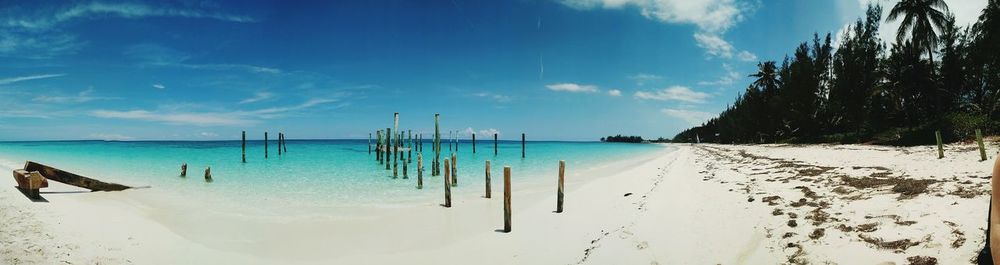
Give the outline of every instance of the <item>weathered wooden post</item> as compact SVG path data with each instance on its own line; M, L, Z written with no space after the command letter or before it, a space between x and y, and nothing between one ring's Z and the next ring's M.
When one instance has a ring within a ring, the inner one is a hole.
M265 158L268 158L268 132L265 132L264 146L265 148Z
M497 133L494 133L494 155L496 156L498 153L498 138Z
M402 164L403 164L403 179L408 179L408 164L405 160Z
M372 135L373 134L369 133L368 144L368 154L370 155L372 151Z
M391 129L392 128L386 128L386 139L385 148L386 146L385 155L386 155L385 160L385 170L390 170L391 168L391 164L389 163L390 157L390 152L392 152L391 145L392 145L391 134L392 136Z
M491 198L491 165L490 160L486 160L485 163L485 198Z
M282 141L283 137L281 132L279 132L278 138L277 149L279 157L282 155Z
M393 178L397 178L398 176L398 162L399 156L398 158L399 149L398 145L399 139L399 134L397 130L397 135L395 142L392 142L391 147L391 148L393 155L393 168L392 166L393 174Z
M454 138L455 146L455 152L458 152L459 148L459 132L457 131L456 130Z
M205 170L205 176L204 174L205 180L206 182L210 182L214 181L212 179L211 168L209 167L208 166Z
M511 204L511 185L510 180L511 174L511 170L509 166L505 166L504 169L504 225L504 232L508 233L512 231L511 218L512 213Z
M557 197L557 206L556 213L563 213L564 191L564 185L565 165L565 161L560 159L559 164L558 180Z
M423 183L422 175L423 167L422 158L422 154L418 153L417 172L418 176L417 177L417 189L422 189Z
M408 146L407 151L407 163L412 163L412 151L414 147L413 143L413 139L412 130L407 130L408 138L406 142L407 146Z
M941 135L940 130L936 131L935 130L935 135L937 143L938 148L939 158L940 159L944 158L943 145L943 143Z
M246 132L244 131L242 131L242 139L241 143L242 143L241 147L242 151L242 162L245 163L246 163Z
M457 175L458 177L457 170L457 157L455 153L452 153L451 159L452 163L451 171L452 183L451 181L452 186L457 186Z
M449 152L452 152L453 150L453 136L452 131L449 131L449 148Z
M376 155L376 159L379 164L381 164L381 130L377 130L376 133L376 144L375 149Z
M522 158L525 158L525 133L522 133Z
M445 197L445 202L444 207L451 207L451 193L450 186L451 188L450 179L450 167L449 160L445 158L444 163L445 173L444 177Z
M282 146L283 150L287 155L287 143L285 135L283 133L281 134L282 138Z
M188 164L184 163L181 166L181 171L180 176L182 177L186 177L187 165Z
M432 176L436 176L440 175L440 155L441 149L440 142L441 138L439 128L439 118L440 114L435 114L435 133L433 145L435 156L432 167Z
M986 152L982 134L980 129L976 129L975 134L976 132L976 137L981 157L981 161L986 161L988 158Z
M476 135L473 131L472 136L472 153L475 154L476 152Z

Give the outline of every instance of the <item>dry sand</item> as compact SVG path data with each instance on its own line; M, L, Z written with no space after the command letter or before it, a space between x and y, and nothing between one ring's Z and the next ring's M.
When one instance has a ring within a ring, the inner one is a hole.
M327 212L304 215L277 215L270 212L226 208L177 196L157 187L119 192L76 193L74 188L55 183L42 194L49 202L32 202L14 188L0 188L0 264L529 264L909 264L911 257L934 258L940 264L968 264L983 243L992 162L978 162L978 152L970 145L949 145L946 159L938 159L932 146L902 148L852 145L774 146L675 145L678 150L612 163L587 171L568 170L565 213L555 213L555 176L551 189L529 189L514 183L513 233L502 233L502 181L494 175L492 200L476 196L456 196L452 208L440 207L441 200L390 209L353 209L351 213ZM0 186L14 187L13 179L5 177ZM431 177L425 183L439 184L440 177Z

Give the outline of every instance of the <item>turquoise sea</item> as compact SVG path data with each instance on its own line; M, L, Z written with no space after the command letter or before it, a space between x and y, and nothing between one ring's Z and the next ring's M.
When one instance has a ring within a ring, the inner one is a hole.
M350 205L371 205L389 207L399 202L439 200L443 182L441 178L431 176L432 145L429 140L424 143L424 189L416 189L417 152L412 152L412 162L409 167L409 179L402 179L402 162L398 178L393 178L392 172L376 162L374 151L369 155L367 140L287 140L287 152L278 155L276 140L269 141L269 158L264 158L264 142L247 140L247 162L242 164L240 141L68 141L0 142L0 164L13 168L21 168L25 160L31 160L104 181L134 186L150 186L159 191L220 203L244 204L273 203L280 206L339 207ZM512 166L512 182L519 184L545 180L554 181L559 160L566 160L568 171L578 170L609 162L641 156L669 148L662 145L583 142L529 141L526 147L526 158L521 158L521 141L499 141L498 155L494 156L493 141L477 141L477 152L473 154L471 141L461 140L457 146L459 185L452 191L459 194L482 194L484 184L484 160L492 160L493 191L498 194L502 188L503 165ZM203 181L204 168L211 166L214 182ZM451 154L448 143L442 142L442 159ZM189 165L186 179L179 176L181 163Z

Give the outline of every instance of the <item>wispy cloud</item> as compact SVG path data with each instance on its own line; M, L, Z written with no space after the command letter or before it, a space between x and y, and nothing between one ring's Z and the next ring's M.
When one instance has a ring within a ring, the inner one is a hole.
M297 105L244 111L210 111L200 112L177 110L183 108L166 108L154 111L138 109L125 111L99 109L90 112L90 116L104 118L147 121L178 125L211 126L246 126L260 123L264 119L272 119L309 108L328 103L336 102L336 99L312 99ZM337 107L347 106L342 104Z
M598 91L597 86L591 85L584 85L572 83L558 83L556 84L551 84L546 86L549 90L556 91L568 92L577 93L593 93Z
M156 89L162 90L166 88L167 87L161 84L153 84L152 87Z
M37 13L15 18L8 18L1 23L7 27L40 30L49 29L70 21L80 19L89 19L113 17L132 19L148 17L168 17L201 18L243 23L257 21L252 17L199 10L147 5L143 3L110 3L92 2L90 3L79 3L48 13Z
M672 86L664 89L652 91L639 91L634 94L635 98L648 100L671 101L677 101L693 103L702 103L711 96L706 93L694 91L689 88L682 86Z
M279 69L270 67L244 64L226 63L221 64L205 63L192 63L192 56L183 52L157 44L145 43L131 46L127 48L123 51L123 55L132 59L138 62L139 66L166 67L174 67L199 70L228 71L241 71L255 73L278 74L283 72Z
M64 76L64 74L41 74L39 75L35 75L15 77L6 78L0 79L0 85L4 85L9 84L25 81L52 78L57 77Z
M723 33L744 20L746 14L757 8L751 3L741 2L734 0L559 0L560 3L575 9L586 10L598 8L611 9L624 9L628 7L635 7L647 18L670 24L688 24L693 25L698 29L694 36L698 46L703 48L710 57L718 57L728 59L734 58L747 61L756 60L756 56L749 52L736 50L730 43L722 38Z
M238 104L245 104L258 102L267 100L271 99L275 97L275 94L265 91L262 91L254 93L254 96L240 101Z
M671 117L679 119L683 121L689 125L698 125L716 116L715 114L707 112L690 110L680 109L665 108L660 110L661 112Z
M506 95L489 92L481 92L473 94L473 96L483 98L485 98L501 103L509 102L511 99L511 97Z
M723 76L719 77L719 79L712 81L702 81L697 83L700 85L710 85L725 86L732 85L738 80L743 77L738 71L734 70L732 66L728 64L723 64L722 67L725 72Z
M663 77L658 75L643 73L639 73L637 74L631 75L627 77L629 79L635 81L637 85L641 86L647 83L660 80L664 78Z
M93 95L95 91L92 87L81 91L74 95L40 95L35 97L34 101L50 103L83 103L98 100L103 100L118 99L113 97L105 97L97 96Z
M616 97L621 96L622 93L621 90L617 89L612 89L607 91L608 95L611 96Z
M93 133L89 135L88 134L88 138L97 140L114 141L124 141L136 139L133 137L121 134L111 133Z

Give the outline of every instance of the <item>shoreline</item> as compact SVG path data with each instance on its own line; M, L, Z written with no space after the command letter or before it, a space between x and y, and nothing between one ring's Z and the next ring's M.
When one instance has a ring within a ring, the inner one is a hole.
M233 209L172 197L159 197L149 189L107 193L43 194L51 203L31 203L13 188L0 191L0 221L13 225L0 231L13 242L0 240L0 258L11 264L57 263L65 257L72 263L208 264L227 263L254 264L401 264L764 264L787 263L906 264L910 258L933 258L943 264L967 263L983 245L990 167L995 152L987 162L978 162L978 151L966 144L947 145L946 159L937 159L934 146L896 147L853 145L747 145L676 144L650 155L606 163L585 170L567 169L565 213L555 211L555 175L550 184L540 180L535 187L513 183L513 233L502 233L502 177L494 177L494 198L482 199L482 191L453 194L453 208L442 208L440 198L393 208L355 209L366 214L351 215L343 211L285 215L264 210L257 212ZM911 193L896 190L891 184L858 184L850 180L866 178L927 184ZM428 177L424 185L440 185L440 177ZM55 184L51 192L65 189Z

